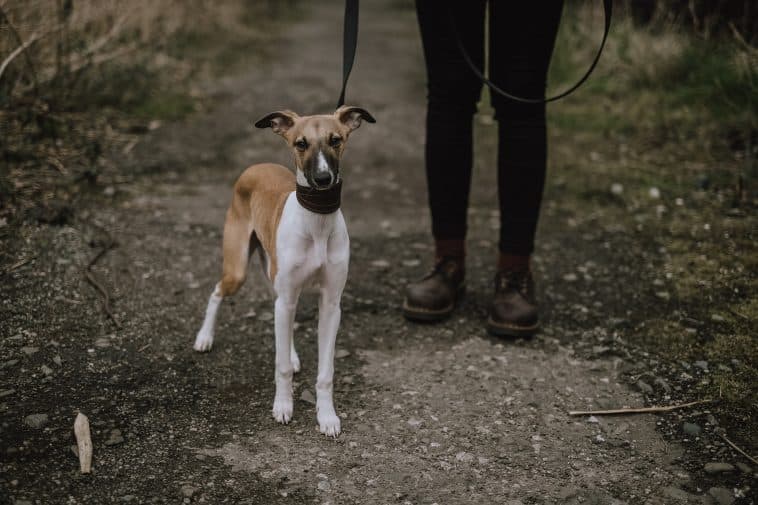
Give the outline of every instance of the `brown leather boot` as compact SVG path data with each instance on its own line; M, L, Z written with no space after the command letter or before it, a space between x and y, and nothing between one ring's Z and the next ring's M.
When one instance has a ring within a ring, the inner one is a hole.
M450 315L465 290L463 260L458 258L442 258L435 266L432 272L419 281L409 284L406 290L406 295L403 305L403 314L407 319L416 321L433 322L439 321Z
M487 324L487 330L492 334L498 336L527 337L532 336L537 330L539 325L538 320L538 309L534 292L534 284L531 272L527 269L520 270L502 271L495 276L495 295L490 309L490 313Z

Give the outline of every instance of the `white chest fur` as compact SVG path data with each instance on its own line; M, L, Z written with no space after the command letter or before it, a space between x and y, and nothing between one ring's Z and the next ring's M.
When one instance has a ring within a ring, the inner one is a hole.
M278 262L278 273L273 287L278 296L292 289L298 290L313 281L319 283L322 288L327 288L347 274L349 258L349 240L343 215L340 210L330 214L318 214L305 209L298 203L296 196L292 192L285 203L277 232L276 251Z

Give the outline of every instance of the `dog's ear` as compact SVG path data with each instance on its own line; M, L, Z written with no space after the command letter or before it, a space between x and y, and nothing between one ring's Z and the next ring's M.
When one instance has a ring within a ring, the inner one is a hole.
M348 127L350 131L357 129L361 124L363 120L364 120L370 123L375 123L376 121L372 115L363 108L351 106L341 106L336 110L334 114L341 123Z
M293 126L294 122L300 117L295 113L288 110L272 112L259 120L254 124L258 128L266 128L271 127L274 132L280 135L283 135Z

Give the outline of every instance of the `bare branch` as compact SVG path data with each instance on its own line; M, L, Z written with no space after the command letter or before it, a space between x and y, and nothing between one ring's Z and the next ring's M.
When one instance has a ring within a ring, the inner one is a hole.
M606 410L588 411L571 411L567 413L571 416L596 415L617 415L641 413L650 413L665 412L688 407L704 403L708 403L712 400L701 400L683 404L679 404L667 406L659 406L639 408L626 408Z

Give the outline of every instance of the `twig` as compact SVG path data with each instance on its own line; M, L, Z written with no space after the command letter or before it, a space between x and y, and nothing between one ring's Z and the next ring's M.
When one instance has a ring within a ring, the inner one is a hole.
M18 261L12 265L2 272L2 275L6 275L14 271L24 265L34 260L37 257L31 256L33 257L24 258Z
M758 460L757 460L745 452L737 446L723 434L721 434L721 436L731 447L744 456L753 463L753 464L758 465Z
M109 236L109 241L90 261L84 271L84 275L87 282L95 288L103 297L103 310L116 327L120 329L121 325L111 310L110 305L110 296L107 291L96 279L91 270L97 261L109 251L115 247L116 243ZM107 235L107 231L103 230L106 233Z
M138 349L138 352L142 352L143 351L152 345L150 344L152 343L148 343Z
M42 37L44 35L33 34L30 38L20 45L13 51L7 56L0 66L0 78L2 78L2 75L7 67L8 67L13 60L27 48Z
M710 402L712 400L700 400L692 402L667 406L659 406L639 408L626 408L606 410L588 411L571 411L567 414L571 416L596 415L616 415L640 413L648 413L665 412L688 407L699 404Z
M89 422L87 417L80 412L75 419L74 427L74 431L77 442L79 460L81 473L90 473L91 471L93 446L92 445Z
M39 83L38 82L37 71L31 58L27 52L23 52L28 66L31 73L32 88L37 96L38 94ZM0 5L0 15L10 30L19 45L23 45L23 40L12 22L2 7Z

